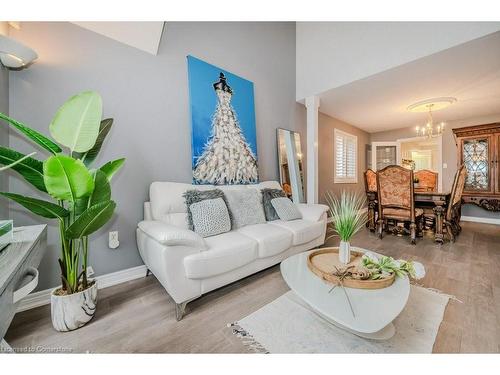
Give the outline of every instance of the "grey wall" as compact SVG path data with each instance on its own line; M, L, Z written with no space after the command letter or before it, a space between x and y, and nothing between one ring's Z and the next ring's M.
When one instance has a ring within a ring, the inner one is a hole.
M186 182L191 182L190 126L187 81L186 55L190 54L241 76L254 82L260 180L276 179L278 175L276 148L276 128L281 127L300 131L305 149L305 124L295 101L295 23L167 23L157 56L151 55L68 23L26 23L19 31L14 31L12 36L35 49L41 58L29 69L11 75L10 90L10 111L12 116L46 133L53 114L68 97L83 90L97 90L103 96L104 116L115 118L115 124L96 164L123 156L127 158L126 165L113 180L113 194L118 206L116 215L110 224L94 236L91 242L90 263L98 275L142 264L135 244L135 230L137 222L141 220L143 201L147 200L149 183L156 180ZM49 229L49 248L40 268L40 289L59 285L57 262L59 251L56 227L52 224ZM11 213L17 225L37 223L41 220L12 205ZM108 230L120 230L120 248L113 250L107 248L107 234ZM10 190L34 195L33 190L17 178L11 177ZM12 133L10 139L11 147L28 152L32 147Z
M0 112L8 114L9 110L9 74L7 69L0 64ZM9 142L9 130L7 125L2 122L0 125L0 146L8 146ZM0 191L8 191L8 175L4 172L0 172ZM0 220L8 218L8 203L4 200L0 200Z
M443 189L447 190L451 189L454 176L456 172L458 163L457 156L457 148L452 130L454 128L458 128L468 126L500 122L500 114L468 119L447 122L447 126L443 135L443 148L442 152L443 162L447 164L447 168L443 170ZM374 133L370 133L370 142L381 141L394 141L415 136L415 126ZM500 218L500 213L490 212L473 205L465 205L462 210L462 215L487 218Z

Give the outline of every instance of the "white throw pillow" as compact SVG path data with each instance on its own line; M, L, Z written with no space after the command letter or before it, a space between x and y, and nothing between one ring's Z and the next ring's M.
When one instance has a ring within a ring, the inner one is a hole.
M288 198L284 197L278 197L280 198L275 198L270 201L280 219L284 221L289 221L303 218L299 210L295 204Z
M208 237L231 231L231 223L229 213L226 204L222 198L217 198L215 199L206 199L196 203L191 204L189 208L191 212L194 229L194 231L203 237Z

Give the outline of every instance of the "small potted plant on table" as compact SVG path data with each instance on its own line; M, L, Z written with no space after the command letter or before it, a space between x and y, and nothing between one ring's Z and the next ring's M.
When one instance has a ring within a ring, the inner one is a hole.
M350 242L352 238L360 229L364 227L368 219L367 211L365 208L365 197L359 193L348 191L342 191L340 199L330 192L326 192L326 200L331 212L332 220L330 223L330 229L340 237L339 254L339 259L341 263L346 264L350 262L351 257L350 246Z
M88 91L74 96L60 107L49 126L53 140L0 112L0 118L6 122L34 143L51 154L46 160L42 161L5 147L0 147L0 164L8 166L19 174L39 191L48 194L54 201L49 201L17 194L4 192L0 194L22 205L33 213L42 217L57 220L59 225L61 255L59 259L62 285L53 291L51 297L52 324L57 331L71 331L84 325L94 317L97 300L97 284L87 276L89 245L88 237L104 225L112 217L116 204L111 198L110 180L122 165L125 159L118 159L107 163L96 169L90 169L91 164L96 158L113 123L112 119L102 119L102 101L99 93Z

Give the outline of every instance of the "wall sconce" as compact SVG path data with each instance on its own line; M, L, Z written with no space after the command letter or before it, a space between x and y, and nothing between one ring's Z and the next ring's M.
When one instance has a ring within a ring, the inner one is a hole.
M32 49L15 40L4 35L0 35L0 61L6 68L14 70L20 70L25 68L32 64L38 57L37 53Z
M21 27L20 22L6 21L0 21L0 61L2 65L9 69L16 70L20 70L25 68L32 64L38 57L37 53L32 49L19 42L12 38L8 37L10 27L19 30Z

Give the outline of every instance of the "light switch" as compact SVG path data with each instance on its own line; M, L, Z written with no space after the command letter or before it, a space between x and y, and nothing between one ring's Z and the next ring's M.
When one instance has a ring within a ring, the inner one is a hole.
M447 163L443 163L443 169L447 169Z

